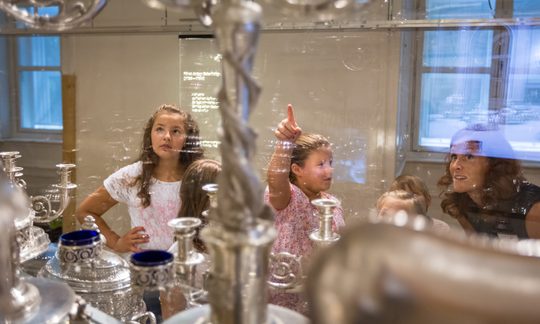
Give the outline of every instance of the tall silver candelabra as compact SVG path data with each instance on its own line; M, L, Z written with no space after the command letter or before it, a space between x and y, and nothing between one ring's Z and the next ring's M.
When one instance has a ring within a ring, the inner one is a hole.
M75 164L57 164L57 173L59 176L59 184L53 184L52 187L58 190L58 198L59 204L56 210L52 208L51 197L42 196L42 195L31 197L31 204L35 214L34 222L39 223L47 223L56 219L62 215L65 209L69 205L71 192L78 186L71 182L71 171L75 168ZM21 177L23 168L16 165L16 160L22 156L16 151L11 151L9 152L0 152L0 158L4 165L3 169L12 183L19 185L22 189L26 189L27 184Z

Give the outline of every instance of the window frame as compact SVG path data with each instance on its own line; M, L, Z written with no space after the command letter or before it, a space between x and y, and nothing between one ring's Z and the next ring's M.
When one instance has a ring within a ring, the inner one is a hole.
M48 66L23 66L19 64L19 56L18 41L19 37L34 37L32 36L9 36L8 42L9 90L10 119L8 127L8 136L2 140L47 142L56 143L62 142L62 136L63 130L45 129L30 129L21 127L21 122L22 114L20 102L20 96L21 90L19 85L20 77L20 73L24 71L58 71L62 76L62 37L56 33L49 35L41 35L41 37L48 36L59 37L60 47L59 51L60 59L60 64L58 67Z
M410 45L409 55L414 56L414 67L410 69L412 75L409 80L416 88L411 92L409 122L411 126L405 134L411 138L407 151L407 161L430 162L441 162L446 159L448 148L440 148L419 144L421 133L420 127L421 115L422 75L431 68L423 65L424 38L424 32L442 30L429 27L429 29L418 29L415 33L415 37L405 40L404 46ZM491 56L489 100L488 109L494 111L505 107L508 96L509 86L511 75L511 63L512 59L509 54L512 46L512 27L474 27L465 26L452 28L444 28L444 30L480 29L493 30L492 52ZM495 13L495 18L513 18L513 1L497 1ZM521 163L529 167L540 167L540 161L526 160ZM425 16L425 0L419 0L416 9ZM473 73L471 68L463 68L468 73Z

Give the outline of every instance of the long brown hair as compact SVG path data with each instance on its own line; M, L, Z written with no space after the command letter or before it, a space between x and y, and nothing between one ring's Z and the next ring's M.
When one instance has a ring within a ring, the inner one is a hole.
M502 158L487 157L488 161L488 169L485 175L485 181L481 199L484 206L478 206L479 208L493 206L499 201L511 198L518 192L520 186L525 180L522 174L522 168L519 160ZM445 173L439 180L437 184L441 191L440 197L442 198L441 207L444 212L455 218L463 217L467 207L474 203L467 193L459 193L451 191L451 186L453 182L452 176L450 172L451 154L449 154L446 159Z
M323 136L318 134L306 133L302 133L295 142L294 145L293 151L291 155L291 164L297 164L298 166L303 167L306 160L312 152L323 147L330 147L330 142ZM297 180L295 174L289 170L289 181L295 185Z
M196 249L201 252L206 252L206 248L199 236L199 229L204 227L207 223L206 217L201 217L203 211L209 207L209 199L207 193L202 188L204 185L217 182L217 178L221 170L221 165L218 161L207 159L202 159L194 162L187 168L184 174L180 191L180 197L182 202L178 217L196 217L201 219L202 225L197 230L196 236L193 241Z
M179 114L183 119L186 132L186 140L179 157L180 162L179 167L185 169L193 162L203 157L203 151L200 145L199 128L197 123L189 113L180 109L173 105L164 104L158 107L149 119L146 124L144 131L141 152L138 160L142 162L142 173L134 179L131 186L139 185L139 190L137 195L141 200L143 207L148 207L151 202L151 198L149 190L154 169L159 162L159 158L152 149L151 134L155 120L159 114L164 113Z

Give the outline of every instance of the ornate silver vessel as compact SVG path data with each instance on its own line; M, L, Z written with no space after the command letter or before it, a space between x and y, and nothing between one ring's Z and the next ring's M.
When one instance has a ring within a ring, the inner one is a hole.
M12 152L0 152L1 169L5 175L4 185L10 187L10 197L12 205L16 210L14 213L14 221L16 232L16 238L19 250L20 262L24 262L36 257L46 251L50 242L49 238L43 229L33 226L35 213L31 206L30 200L25 191L26 183L20 178L22 175L22 168L15 165L15 160L20 157L19 152L14 151Z
M405 215L393 220L376 223L361 223L347 230L340 241L325 250L314 260L306 286L311 307L311 318L314 323L328 324L341 323L537 323L540 315L537 302L540 297L540 245L538 240L501 240L478 235L464 236L454 232L443 235L425 227L419 229L417 224L426 223L422 216L410 217Z
M326 246L340 239L340 235L332 231L332 227L333 211L336 206L337 208L337 201L330 199L317 199L310 202L317 208L318 212L319 224L319 228L310 234L310 239L314 242L315 246Z
M176 278L176 282L182 289L189 306L195 306L199 305L198 301L205 299L206 292L203 289L202 277L204 277L203 272L205 269L198 267L205 262L205 258L204 254L197 252L193 247L193 239L196 234L196 229L203 223L200 219L192 217L181 217L169 221L168 226L173 228L177 244L177 254L174 261L174 266Z
M60 238L58 250L54 258L48 261L38 274L39 276L65 282L79 295L85 299L89 304L108 314L125 322L145 315L146 307L142 299L142 294L134 290L131 286L131 280L129 266L125 260L113 253L102 249L102 243L99 232L92 230L82 230L63 234Z

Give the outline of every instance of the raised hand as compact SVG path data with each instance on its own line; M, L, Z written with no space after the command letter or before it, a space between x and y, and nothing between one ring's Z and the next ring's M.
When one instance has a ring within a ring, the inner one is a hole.
M129 231L123 236L118 239L114 245L113 250L120 252L138 252L142 250L137 246L140 244L149 243L149 236L146 234L144 234L145 229L141 226L133 228Z
M301 128L297 124L294 115L294 111L292 106L290 103L288 106L288 111L287 118L282 120L278 125L275 131L275 135L278 140L283 141L293 142L300 136L302 132Z

